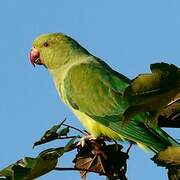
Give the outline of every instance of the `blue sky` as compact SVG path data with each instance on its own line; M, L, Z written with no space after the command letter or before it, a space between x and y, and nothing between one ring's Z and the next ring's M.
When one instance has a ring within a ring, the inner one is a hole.
M25 156L36 156L43 149L48 146L37 147L33 150L32 145L42 134L46 130L50 127L66 117L74 126L81 127L80 123L76 119L63 103L61 103L55 90L53 82L46 69L41 67L33 68L30 64L28 58L32 42L35 37L41 34L49 32L62 32L74 38L93 54L103 59L116 70L131 78L140 73L149 71L149 64L154 62L163 61L174 64L178 66L180 65L180 2L177 0L154 0L148 1L138 0L134 1L112 0L85 0L54 0L52 1L38 0L25 1L21 0L13 1L7 0L1 2L0 11L0 20L1 24L0 33L0 51L1 55L0 66L0 80L1 84L0 91L0 119L1 123L0 138L1 143L0 154L0 169ZM157 167L150 161L151 153L146 153L135 146L131 152L128 164L128 174L129 180L154 179L162 180L167 179L164 168ZM76 172L53 172L48 175L40 177L39 180L51 179L55 180L62 179L79 179L79 174ZM70 155L67 155L61 163L67 166L70 161ZM170 132L177 137L179 129ZM88 180L94 180L98 176L90 175ZM52 147L53 143L47 147ZM105 179L101 177L98 179Z

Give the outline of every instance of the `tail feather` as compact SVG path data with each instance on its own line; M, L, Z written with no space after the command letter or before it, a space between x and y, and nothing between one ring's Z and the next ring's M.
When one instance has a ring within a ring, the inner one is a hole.
M180 144L176 141L164 131L160 128L158 127L154 129L151 128L145 125L144 123L135 121L130 121L128 124L123 127L120 127L119 122L118 123L112 122L109 125L109 127L113 129L116 132L125 138L129 140L131 140L148 148L157 153L158 152L162 150L167 148L169 146L179 146Z
M91 116L93 117L91 118L100 123L116 132L119 136L124 138L125 139L136 142L136 143L157 153L164 149L165 149L169 146L180 146L180 144L163 130L159 127L153 128L149 127L145 122L147 121L143 121L140 119L145 119L147 118L146 114L143 116L138 116L137 119L131 120L124 125L123 126L123 122L119 120L121 118L117 115L113 116L97 117L99 116Z

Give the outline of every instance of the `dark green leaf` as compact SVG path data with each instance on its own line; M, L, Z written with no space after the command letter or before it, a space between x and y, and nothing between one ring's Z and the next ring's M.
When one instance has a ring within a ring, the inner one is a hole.
M58 137L64 136L68 136L67 135L69 132L69 127L66 127L64 128L58 132Z
M40 176L52 170L56 167L57 161L60 153L59 151L61 150L61 155L64 149L64 148L60 149L52 150L47 150L46 152L42 152L37 158L26 157L20 160L16 163L9 166L1 171L0 172L3 175L12 180L30 180Z
M51 171L56 167L58 160L59 156L60 157L66 152L73 150L76 146L76 142L77 138L73 138L67 143L65 147L55 148L53 148L45 150L39 154L36 158L26 157L11 165L4 169L0 171L0 175L5 176L7 180L31 180L38 177L43 175Z
M156 155L151 159L160 166L170 167L175 166L180 166L180 147L177 147L171 146L166 149L162 151L161 151Z
M62 133L64 132L65 134L65 130L63 130L63 129L58 132L58 131L61 127L65 121L64 119L60 124L56 125L55 125L45 132L44 134L39 141L35 142L33 146L34 147L38 145L44 144L48 142L52 141L59 138L59 132L63 131ZM68 133L67 131L66 135ZM64 129L66 129L65 127Z
M168 104L180 91L180 73L179 69L175 66L171 64L171 65L164 63L156 63L151 65L151 69L152 73L146 74L142 74L140 75L132 81L129 87L127 87L124 93L124 97L128 102L130 106L125 112L124 115L124 122L139 113L142 112L151 112L152 116L156 121L157 119L159 110L160 110Z

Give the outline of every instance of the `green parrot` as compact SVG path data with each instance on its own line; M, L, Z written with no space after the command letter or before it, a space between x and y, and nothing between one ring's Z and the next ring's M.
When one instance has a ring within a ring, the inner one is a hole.
M97 138L100 136L105 136L115 140L126 140L135 142L140 146L144 147L153 151L156 153L170 146L179 146L179 144L165 132L161 128L157 127L153 129L147 125L145 119L149 119L149 114L145 112L135 115L131 121L127 122L126 126L122 127L121 120L123 114L128 107L128 102L122 97L125 90L129 85L131 81L126 77L110 68L105 62L91 54L73 39L61 33L53 33L39 36L33 42L32 48L30 52L30 60L33 65L44 65L49 71L52 76L58 93L61 99L72 111L77 117L93 138Z

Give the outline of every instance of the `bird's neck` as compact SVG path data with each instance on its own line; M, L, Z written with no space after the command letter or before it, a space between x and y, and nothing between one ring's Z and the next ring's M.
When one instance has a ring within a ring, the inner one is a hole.
M57 87L57 82L59 87L62 83L66 75L66 74L72 66L77 65L83 62L88 62L92 57L93 56L88 53L78 52L80 53L76 53L70 54L72 55L68 57L66 61L66 63L65 63L59 67L54 69L49 69L50 74L51 74L56 85Z

